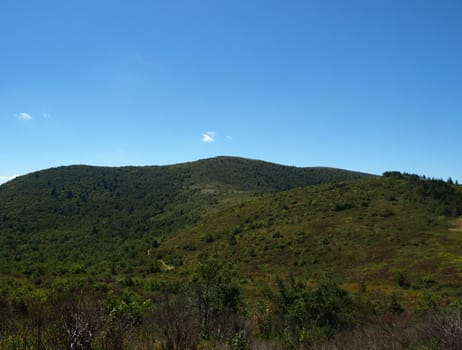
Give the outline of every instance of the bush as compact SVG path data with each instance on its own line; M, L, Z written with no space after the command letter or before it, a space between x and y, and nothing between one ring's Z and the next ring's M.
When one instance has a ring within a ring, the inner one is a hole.
M301 349L308 348L317 342L331 338L337 330L347 328L353 324L353 302L348 293L331 280L322 281L317 287L311 287L304 283L297 281L291 276L288 282L277 279L277 290L268 292L271 306L270 319L273 335L283 338L288 348Z
M240 297L240 291L235 282L230 269L221 262L214 259L209 259L204 263L199 265L197 271L193 277L191 285L193 304L197 309L198 315L203 331L203 336L207 338L215 331L220 328L221 316L228 313L236 313Z

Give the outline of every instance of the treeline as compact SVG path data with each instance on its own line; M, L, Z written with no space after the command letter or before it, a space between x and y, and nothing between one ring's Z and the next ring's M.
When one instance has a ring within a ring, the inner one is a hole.
M415 311L405 311L395 295L380 295L365 298L362 292L352 295L328 278L317 282L300 281L292 277L277 280L274 286L268 286L260 297L245 306L240 299L241 292L230 267L213 259L198 266L194 275L181 286L172 287L150 296L141 297L128 291L117 294L110 291L103 295L89 291L75 290L53 296L45 300L19 299L0 299L0 350L63 349L98 350L151 349L173 350L186 349L228 349L232 350L261 349L458 349L462 346L462 306L456 302L424 300Z
M295 188L330 183L335 183L372 177L372 175L363 173L334 168L320 167L304 167L284 166L277 164L267 162L236 157L216 157L182 165L190 168L192 181L197 184L209 184L218 185L258 194L279 192L289 190Z
M429 178L413 174L392 171L383 173L383 176L387 178L399 179L408 181L411 189L410 195L412 200L427 201L428 205L433 205L435 213L439 215L458 216L462 215L462 190L458 183L449 178L445 181L441 179Z

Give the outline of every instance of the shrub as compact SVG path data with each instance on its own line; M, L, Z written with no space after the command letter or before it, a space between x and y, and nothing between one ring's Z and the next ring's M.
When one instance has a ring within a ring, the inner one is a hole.
M308 348L316 342L330 338L337 330L346 328L353 324L353 302L348 293L331 280L322 281L317 287L311 287L304 283L297 281L291 276L288 282L278 279L276 291L269 291L270 305L274 305L271 317L272 329L275 335L283 338L287 346L296 349Z
M205 263L199 264L197 271L193 277L191 285L193 304L197 309L198 316L203 330L203 335L207 338L220 326L219 322L224 314L237 311L240 295L240 291L234 280L231 270L221 262L215 259L208 259Z

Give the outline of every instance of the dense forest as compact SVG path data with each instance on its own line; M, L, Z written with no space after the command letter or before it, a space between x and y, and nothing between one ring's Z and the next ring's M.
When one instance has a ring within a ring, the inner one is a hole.
M241 158L219 157L200 161L169 166L111 168L80 166L53 168L20 177L0 187L0 349L412 349L460 349L462 342L462 332L456 325L461 321L462 245L462 188L451 180L443 181L394 171L378 176L330 168L297 168Z

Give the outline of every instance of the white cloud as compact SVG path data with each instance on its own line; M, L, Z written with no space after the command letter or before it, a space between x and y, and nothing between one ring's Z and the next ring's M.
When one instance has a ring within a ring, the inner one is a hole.
M20 113L15 116L19 119L24 120L29 120L33 119L31 115L27 113L23 112Z
M19 175L14 175L12 176L0 176L0 184L6 183L7 182L17 177Z
M43 113L42 115L44 119L51 119L52 117L50 113Z
M201 141L205 143L209 143L214 142L214 137L216 136L216 132L214 131L209 131L203 134L202 133L202 137Z
M226 139L231 140L232 140L232 137L228 135L227 137L226 135Z

